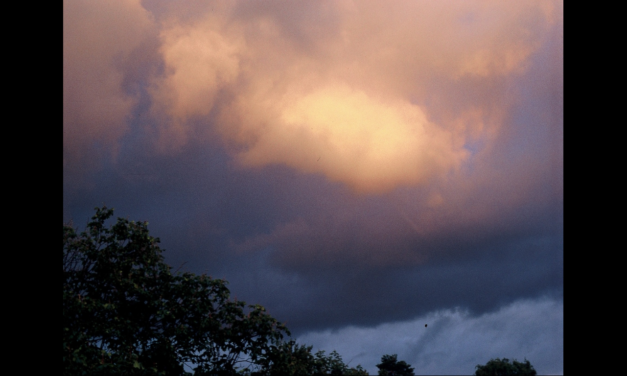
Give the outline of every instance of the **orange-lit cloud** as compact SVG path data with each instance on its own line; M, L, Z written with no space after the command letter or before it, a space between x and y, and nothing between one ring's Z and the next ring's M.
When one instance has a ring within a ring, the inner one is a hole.
M544 44L547 29L561 21L562 2L542 0L520 2L486 1L326 1L307 3L264 1L175 2L127 0L119 3L64 1L64 153L78 159L94 140L113 146L128 128L127 118L137 99L122 89L124 73L121 67L148 36L159 39L155 52L164 70L150 76L148 91L160 150L179 150L193 137L205 134L219 135L240 165L252 168L275 164L286 165L304 173L317 173L362 193L385 193L397 187L424 185L432 179L444 178L471 161L470 142L489 149L504 126L505 115L517 93L505 93L507 79L525 72L534 53ZM443 202L441 196L430 203Z
M276 117L265 119L264 130L256 134L256 140L238 156L242 164L249 166L261 166L274 163L287 165L308 173L322 173L331 180L346 183L357 191L378 192L388 190L400 184L418 184L436 172L448 170L457 166L467 154L459 145L455 145L453 137L449 132L429 122L421 108L401 99L379 98L343 85L323 87L306 94L288 92L282 101ZM241 111L245 111L241 106L236 107Z
M240 55L246 46L235 36L228 34L224 27L224 21L211 12L201 21L189 25L171 22L167 22L160 34L161 43L160 50L166 69L165 75L155 78L151 91L155 104L153 110L157 115L165 113L167 118L159 147L167 149L176 148L187 143L190 130L186 123L192 118L207 117L211 112L219 92L233 83L239 74Z
M500 91L503 77L524 72L530 57L543 41L543 32L555 19L559 3L542 1L516 2L483 1L471 2L396 2L392 3L339 1L319 3L304 14L296 7L274 2L247 3L253 10L236 5L215 7L188 5L196 10L196 16L187 23L171 21L161 32L161 52L167 72L154 81L153 91L156 107L170 118L166 140L182 146L190 133L186 119L207 117L213 112L217 130L242 165L252 167L283 163L305 173L321 173L330 180L342 182L358 192L371 193L385 192L399 186L420 184L435 176L442 176L456 169L467 160L469 153L464 147L467 142L485 138L484 145L494 138L509 102ZM475 92L462 98L452 91L462 91L468 87ZM219 92L230 100L215 102ZM441 104L430 106L429 101L437 97Z
M125 92L123 88L124 73L121 66L130 55L154 29L150 13L142 7L139 0L127 0L114 2L98 1L64 0L63 5L64 16L63 39L63 118L64 166L73 165L91 156L94 142L113 148L118 140L128 129L127 119L137 98Z

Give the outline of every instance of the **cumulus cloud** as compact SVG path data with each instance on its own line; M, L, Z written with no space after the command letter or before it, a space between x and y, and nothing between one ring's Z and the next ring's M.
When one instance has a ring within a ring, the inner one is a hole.
M530 98L547 98L545 92L560 90L562 81L528 84L542 75L561 76L561 60L546 46L562 44L555 34L561 26L561 1L397 1L325 1L300 4L277 1L168 2L127 0L115 6L107 2L64 2L64 161L83 161L98 143L114 150L129 127L128 118L139 98L125 87L126 81L139 80L147 87L141 98L150 108L151 123L141 135L156 139L157 150L179 153L215 148L218 141L237 165L252 174L274 166L287 167L301 176L323 177L329 184L324 190L287 187L295 180L274 189L288 191L301 201L298 215L281 214L242 236L228 239L238 255L273 247L273 261L287 268L305 268L311 264L353 263L372 266L421 265L450 247L479 243L488 237L544 222L537 219L560 205L561 189L559 153L543 154L545 150L560 150L561 140L545 136L551 145L531 154L526 152L547 129L561 129L561 118L548 116L550 109L527 105ZM160 68L137 74L138 57ZM524 121L517 120L514 111L523 102L536 113L526 111Z
M114 5L104 2L64 1L64 126L65 160L78 160L95 142L115 148L116 142L128 129L127 119L138 98L122 88L131 54L146 38L158 36L158 54L149 58L158 58L164 69L151 75L149 92L159 149L178 150L205 128L220 136L240 165L256 168L273 164L285 165L305 173L318 173L361 193L383 193L400 186L417 186L456 171L469 162L470 144L489 148L504 126L504 115L515 98L505 94L504 79L524 73L530 65L530 58L543 44L550 26L560 22L561 1L500 2L496 1L423 2L335 1L295 6L281 2L179 2L175 5L157 1L142 2L130 0Z
M492 141L509 103L502 94L504 76L524 73L529 64L529 58L543 42L543 33L554 21L558 2L397 2L393 3L338 1L309 5L307 11L276 2L218 5L184 3L181 7L195 10L196 16L175 18L163 23L161 53L165 66L164 75L154 78L152 93L156 108L166 116L162 139L180 148L195 131L188 119L204 118L203 127L215 127L238 161L244 166L255 167L281 163L306 173L321 173L330 180L342 182L358 193L382 193L397 187L424 184L428 179L455 171L468 158L467 142L477 140ZM455 92L469 88L472 95L461 99ZM218 93L224 94L222 101L216 102Z
M239 254L271 246L276 248L275 261L285 266L305 265L324 256L328 263L350 258L369 265L416 264L426 263L442 240L454 233L464 239L485 237L515 227L561 199L561 183L556 183L548 195L544 185L559 168L559 153L550 156L550 165L536 153L511 154L509 150L537 142L525 132L539 134L560 127L560 118L548 119L546 109L535 107L539 115L518 124L512 110L528 97L540 97L562 83L536 85L531 94L515 90L539 71L561 75L561 59L542 59L562 22L560 1L503 2L499 1L401 1L391 4L374 1L325 1L298 5L282 2L176 2L127 0L115 7L107 2L64 2L64 164L82 163L94 154L94 144L114 150L129 127L128 117L139 101L137 94L125 89L125 81L142 79L147 88L141 99L150 105L151 126L144 128L146 139L154 137L158 151L180 153L194 143L213 148L218 140L240 168L258 172L269 166L285 166L302 175L321 176L333 186L347 187L352 193L378 198L377 202L335 195L319 210L269 223L260 231L230 241ZM160 67L135 78L138 57Z

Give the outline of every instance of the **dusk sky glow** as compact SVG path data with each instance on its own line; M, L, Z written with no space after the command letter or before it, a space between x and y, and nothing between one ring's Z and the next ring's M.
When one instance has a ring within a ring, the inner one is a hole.
M416 374L472 374L475 366L496 357L531 361L539 374L563 374L563 1L555 0L317 1L64 0L63 53L63 219L83 227L99 205L115 208L114 216L148 221L151 234L160 238L166 261L176 269L227 279L232 296L251 304L261 304L278 320L286 323L296 340L329 352L336 349L351 366L362 365L373 375L383 354L396 354L414 367Z

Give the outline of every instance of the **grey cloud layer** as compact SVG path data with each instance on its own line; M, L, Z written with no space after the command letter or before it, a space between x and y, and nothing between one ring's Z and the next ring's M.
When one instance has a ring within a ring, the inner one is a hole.
M313 345L315 350L324 350L328 353L335 349L353 366L360 364L372 374L377 373L376 365L381 357L373 359L370 354L386 353L397 354L400 360L405 360L413 366L416 374L447 375L473 374L476 364L484 365L491 358L504 358L530 361L539 374L563 374L563 369L559 366L563 361L563 301L544 298L536 300L519 300L492 313L474 317L462 310L442 310L418 317L413 320L381 325L371 328L349 327L336 331L311 332L298 337L299 341Z

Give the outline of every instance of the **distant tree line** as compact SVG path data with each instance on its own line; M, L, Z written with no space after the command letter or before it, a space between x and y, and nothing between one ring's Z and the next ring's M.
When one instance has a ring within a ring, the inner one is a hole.
M164 261L158 239L149 235L146 222L137 222L119 218L111 227L104 224L113 214L113 209L98 208L85 230L79 233L71 224L63 224L63 375L243 375L254 376L287 375L369 375L361 366L349 367L335 350L326 356L325 351L312 352L312 346L300 345L289 339L290 333L286 326L269 315L264 307L230 299L226 281L191 273L175 273ZM378 375L401 376L414 375L413 368L394 354L382 356ZM476 367L476 375L502 374L503 360ZM528 375L525 370L534 369L528 364L514 361L507 374Z
M509 359L505 358L501 359L497 358L490 360L485 366L477 365L475 373L476 376L503 376L508 375L531 376L537 375L536 371L529 361L525 359L524 362L519 362L515 359L510 363Z

